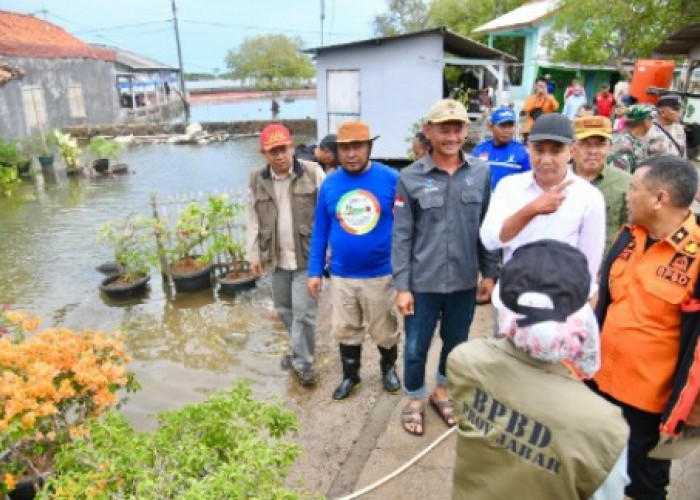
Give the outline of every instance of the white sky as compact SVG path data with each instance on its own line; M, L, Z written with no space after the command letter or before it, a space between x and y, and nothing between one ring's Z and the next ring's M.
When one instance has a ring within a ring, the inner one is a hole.
M215 68L226 71L224 59L228 50L237 48L245 38L268 33L282 33L303 38L306 48L320 45L320 0L176 0L185 72L210 72ZM57 25L86 42L118 46L135 51L177 67L177 56L172 19L171 0L0 0L0 9L37 15ZM324 44L340 43L372 37L372 21L376 15L386 10L386 0L325 0Z

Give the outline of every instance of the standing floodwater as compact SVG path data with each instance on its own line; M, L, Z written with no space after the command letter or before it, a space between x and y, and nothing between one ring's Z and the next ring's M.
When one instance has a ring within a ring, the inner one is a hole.
M170 295L157 269L152 269L149 295L128 305L119 305L101 296L97 287L103 277L95 267L114 258L110 249L96 243L99 224L135 213L151 215L149 195L154 191L161 197L195 192L205 194L234 189L245 190L250 172L262 164L257 137L204 146L144 145L131 147L122 159L130 166L131 174L112 178L66 178L61 166L56 166L56 175L45 175L43 186L34 189L29 182L27 188L37 199L21 204L0 197L0 301L41 316L44 325L111 330L120 329L127 333L129 349L134 359L132 367L143 384L143 391L132 398L124 411L138 422L144 414L188 400L199 399L215 388L224 387L233 379L241 376L253 379L258 391L264 394L281 393L287 386L286 374L278 369L279 355L286 351L286 335L276 316L264 281L261 287L233 298L221 297L214 291L185 295Z

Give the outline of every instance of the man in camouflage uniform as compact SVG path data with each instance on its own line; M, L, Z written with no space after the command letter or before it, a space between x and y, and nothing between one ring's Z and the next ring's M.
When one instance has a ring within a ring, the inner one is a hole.
M652 127L653 123L654 107L649 105L643 104L630 106L625 113L626 121L626 127L623 133L619 135L614 139L611 151L606 163L628 172L633 173L637 164L649 156L649 148L650 142L646 137ZM651 144L656 145L660 139L651 140Z
M650 134L659 135L663 136L663 140L658 143L664 148L660 151L652 151L652 155L660 155L665 154L683 157L686 155L686 136L684 127L680 122L681 111L682 105L680 96L673 94L667 94L659 98L657 105L657 110L658 120L650 132Z

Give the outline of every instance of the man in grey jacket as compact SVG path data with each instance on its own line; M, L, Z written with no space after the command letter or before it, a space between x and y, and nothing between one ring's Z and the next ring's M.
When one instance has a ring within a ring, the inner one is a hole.
M428 352L438 319L441 323L440 334L443 344L436 378L437 386L428 399L431 405L449 427L456 423L446 384L446 358L454 347L467 339L476 300L489 299L497 269L497 254L486 251L479 239L479 226L485 214L490 194L490 176L488 163L475 159L466 159L461 150L468 130L468 115L462 103L449 99L438 101L429 111L424 131L432 146L430 152L402 171L397 189L394 208L395 214L392 243L392 271L397 292L396 305L405 318L404 381L406 393L410 400L403 412L402 424L407 433L423 435L423 401L428 395L425 383L425 365ZM483 277L479 284L479 271Z

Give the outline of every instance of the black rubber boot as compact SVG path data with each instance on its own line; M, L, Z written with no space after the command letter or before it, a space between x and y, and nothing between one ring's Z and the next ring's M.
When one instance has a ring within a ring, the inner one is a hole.
M361 345L355 346L340 344L340 351L343 370L343 379L333 393L332 396L334 400L341 400L347 398L355 387L360 383L359 371L361 363Z
M401 389L401 383L396 371L395 366L398 354L398 349L396 345L389 349L384 348L377 346L381 356L380 361L380 365L384 389L388 392L395 393Z

